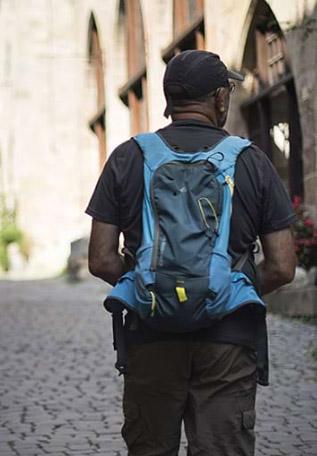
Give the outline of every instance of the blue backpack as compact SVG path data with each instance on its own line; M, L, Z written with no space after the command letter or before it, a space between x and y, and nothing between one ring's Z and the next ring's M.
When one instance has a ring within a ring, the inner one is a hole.
M229 136L219 142L212 148L194 153L178 153L171 149L157 133L140 134L134 138L143 152L144 164L143 233L142 243L136 254L135 268L121 277L106 300L106 309L109 303L119 302L124 308L133 310L151 327L162 331L175 332L186 332L210 326L213 320L218 319L249 303L258 303L263 309L264 303L256 292L253 282L238 268L232 270L232 261L228 251L228 247L234 187L234 173L236 160L242 150L250 146L250 141L239 137Z

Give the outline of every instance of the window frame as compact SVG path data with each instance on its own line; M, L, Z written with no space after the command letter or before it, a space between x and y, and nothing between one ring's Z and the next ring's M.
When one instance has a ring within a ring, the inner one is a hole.
M118 90L118 95L121 100L130 110L130 129L132 135L147 130L148 126L147 86L147 76L145 58L145 44L143 22L141 4L139 0L126 0L121 6L122 10L120 14L124 14L126 38L128 81ZM141 44L141 49L136 49L137 43Z
M99 167L102 168L107 157L106 148L106 142L105 101L105 87L103 58L103 54L100 42L99 35L94 15L92 12L89 20L88 43L88 60L90 67L94 70L96 89L97 96L96 103L96 112L88 122L88 125L91 130L98 138L99 156Z

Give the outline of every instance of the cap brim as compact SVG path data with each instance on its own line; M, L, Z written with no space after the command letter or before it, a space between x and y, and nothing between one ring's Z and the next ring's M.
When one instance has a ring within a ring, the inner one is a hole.
M234 79L240 81L244 81L244 76L239 73L238 73L234 71L228 70L228 79Z

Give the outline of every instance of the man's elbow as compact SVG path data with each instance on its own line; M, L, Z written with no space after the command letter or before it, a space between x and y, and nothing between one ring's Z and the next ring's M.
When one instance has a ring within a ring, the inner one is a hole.
M288 284L292 282L295 276L295 267L293 268L285 268L280 270L278 276L279 274L279 278L282 285L284 285Z
M88 264L88 269L90 273L91 274L96 277L101 278L107 281L107 277L109 274L109 266L107 262L94 259L89 259Z
M278 270L276 272L280 282L281 286L284 285L288 284L292 282L295 276L296 268L296 258L294 257L293 259L279 266Z
M91 275L98 277L99 271L99 265L95 262L89 261L88 264L88 269Z

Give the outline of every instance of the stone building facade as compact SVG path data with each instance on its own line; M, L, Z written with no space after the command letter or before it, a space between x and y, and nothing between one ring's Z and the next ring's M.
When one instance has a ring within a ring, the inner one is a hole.
M137 132L156 129L167 123L162 114L165 106L161 83L166 62L180 50L199 48L219 53L228 66L246 74L245 82L234 93L227 127L232 133L249 136L270 156L291 194L302 196L317 219L317 81L315 75L317 63L317 17L316 0L222 0L56 0L0 0L0 195L6 207L16 211L17 223L28 241L28 261L22 260L13 246L10 252L14 272L26 277L51 275L61 271L69 254L70 242L88 234L90 221L84 210L104 162L116 145Z

